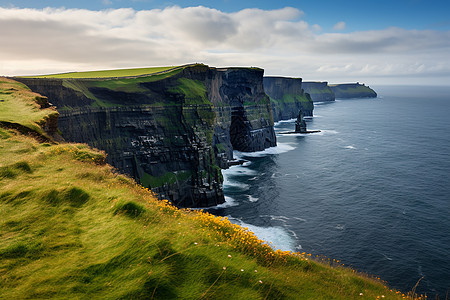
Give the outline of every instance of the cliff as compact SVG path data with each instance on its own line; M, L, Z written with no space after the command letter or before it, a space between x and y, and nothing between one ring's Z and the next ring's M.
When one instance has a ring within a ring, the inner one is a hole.
M172 203L180 207L204 207L223 203L222 177L220 167L227 167L232 157L232 150L247 151L257 151L276 145L270 102L263 89L263 70L255 68L237 68L217 69L202 65L190 65L169 72L153 75L131 77L86 79L16 78L37 92L47 96L50 102L56 106L60 114L58 126L64 138L69 141L86 143L107 153L109 162L121 171L133 177L145 187L149 187L161 198L169 199Z
M264 90L270 98L273 112L274 119L275 121L284 120L295 118L298 116L299 110L302 110L305 116L312 116L314 107L311 97L304 92L302 85L302 78L274 77L264 77Z
M333 91L329 87L327 82L303 82L303 88L305 92L309 94L313 102L333 101L335 100L335 96Z
M376 98L377 94L374 90L369 87L364 85L365 84L353 83L349 83L347 84L336 84L330 85L331 90L334 92L336 98L344 99L357 98Z

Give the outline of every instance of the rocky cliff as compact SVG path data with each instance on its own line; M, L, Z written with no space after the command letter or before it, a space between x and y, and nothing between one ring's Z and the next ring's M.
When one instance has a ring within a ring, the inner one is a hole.
M37 92L47 96L52 104L56 105L60 114L58 127L67 141L83 142L107 152L109 162L120 170L132 176L145 187L149 187L162 198L166 198L179 207L200 207L216 205L224 202L220 167L227 167L232 157L232 150L247 151L257 151L276 145L270 102L263 89L263 70L256 68L237 68L217 69L202 65L193 65L157 75L124 78L80 79L15 78Z
M264 77L264 87L265 91L270 98L273 112L274 119L275 121L291 119L297 117L299 113L299 109L303 111L304 116L312 116L314 107L311 97L304 92L302 85L302 78L276 77L269 77Z
M330 85L331 90L334 92L336 98L342 99L359 98L376 98L377 94L374 90L369 87L364 85L365 84L353 83L349 83L347 84L338 84Z
M303 82L303 88L305 92L309 94L313 102L333 101L335 100L335 96L333 92L329 87L327 82Z

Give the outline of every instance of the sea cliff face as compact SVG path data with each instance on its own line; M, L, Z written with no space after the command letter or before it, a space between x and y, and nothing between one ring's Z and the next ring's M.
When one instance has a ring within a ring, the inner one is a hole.
M345 84L334 84L329 86L334 93L336 98L342 99L361 98L376 98L377 94L374 90L369 87L359 83L349 83Z
M333 91L332 91L328 85L328 82L303 82L303 88L305 92L309 94L313 102L335 101L335 96Z
M312 116L314 107L310 96L304 92L301 78L275 77L267 76L269 77L264 77L264 87L265 91L270 98L274 117L274 121L285 120L295 118L299 115L299 110L303 111L304 116Z
M60 114L58 127L67 141L83 142L107 152L109 164L132 176L145 187L149 187L162 198L168 199L178 207L204 207L224 203L221 168L226 168L232 157L232 150L247 151L257 151L276 145L272 114L269 99L264 92L262 80L263 70L255 68L237 68L217 69L202 65L195 65L156 75L125 78L91 79L59 79L15 78L37 92L47 96L50 102L56 106Z

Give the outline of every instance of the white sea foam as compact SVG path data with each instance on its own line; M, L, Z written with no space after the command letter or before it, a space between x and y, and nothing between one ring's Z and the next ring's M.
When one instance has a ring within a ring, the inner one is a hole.
M248 176L257 175L257 171L254 170L249 168L248 169L246 165L236 165L238 166L233 166L228 169L222 170L222 173L224 177L224 180L234 176L246 175Z
M243 190L247 190L249 189L249 185L244 183L242 183L235 181L227 179L226 181L224 178L223 187L226 188L237 188Z
M356 147L352 145L348 145L350 146L343 147L347 149L353 149L351 150L356 149Z
M339 224L338 223L335 227L335 229L340 230L345 230L345 225Z
M308 136L312 134L302 133L287 133L279 132L281 133L277 133L277 137L288 136ZM315 134L314 132L313 134Z
M269 215L261 215L261 217L271 218L269 219L274 220L280 221L284 223L285 223L290 220L295 220L303 222L307 222L305 221L307 220L299 217L289 217L285 216Z
M238 219L235 219L231 217L228 217L231 222L239 225L244 228L246 227L252 232L260 239L264 240L271 246L275 249L280 249L284 251L295 251L296 237L290 232L284 228L279 226L271 227L263 227L250 224L244 222Z
M268 217L272 220L275 220L280 221L284 223L288 221L289 219L288 217L284 216L267 215L263 215L260 217Z
M288 143L277 143L279 144L275 147L271 147L266 149L262 151L254 152L238 152L238 155L244 157L263 157L263 156L279 154L294 150L297 147L295 147Z
M339 132L335 130L331 130L321 129L321 131L313 134L309 134L312 136L317 136L330 135L339 134Z
M252 202L256 202L260 199L259 198L251 196L252 195L248 195L249 201Z
M285 120L281 120L277 122L274 123L274 126L280 125L282 123L287 123L296 121L296 118L292 118L294 119Z
M225 196L225 202L212 208L225 208L235 206L239 205L238 204L236 200L228 196Z

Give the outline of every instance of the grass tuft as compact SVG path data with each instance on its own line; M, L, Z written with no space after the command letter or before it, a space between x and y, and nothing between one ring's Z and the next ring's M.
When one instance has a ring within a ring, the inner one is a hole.
M79 188L75 187L71 188L65 192L64 197L70 204L72 206L76 207L80 207L88 201L90 197L90 195L83 190Z
M14 164L14 168L18 170L20 170L26 173L32 173L32 169L30 165L26 162L25 161L21 161Z
M143 206L131 201L125 203L124 202L120 202L116 205L114 210L114 214L117 214L122 213L132 218L138 217L140 215L146 211L144 207Z
M17 175L17 173L11 167L7 166L5 167L0 167L0 178L7 178L12 179L16 177Z

